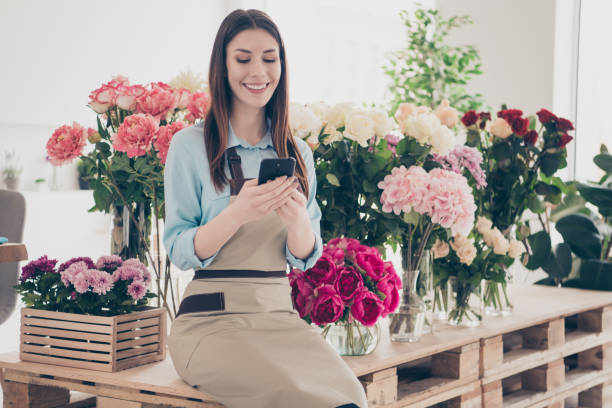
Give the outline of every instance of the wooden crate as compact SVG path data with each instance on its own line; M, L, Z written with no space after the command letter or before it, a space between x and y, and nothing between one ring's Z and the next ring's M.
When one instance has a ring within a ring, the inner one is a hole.
M162 308L157 308L115 316L94 316L23 308L21 312L20 347L20 360L112 372L162 360L165 358L166 314Z

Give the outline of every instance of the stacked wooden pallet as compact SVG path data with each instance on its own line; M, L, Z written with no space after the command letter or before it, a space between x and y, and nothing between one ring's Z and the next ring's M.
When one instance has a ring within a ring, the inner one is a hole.
M469 329L441 326L417 343L394 343L389 341L386 329L377 350L370 355L345 359L363 384L371 407L516 407L562 407L565 397L576 396L581 407L601 407L612 406L610 395L612 391L612 297L611 293L529 286L515 289L515 314L511 317L486 319L482 327ZM221 406L206 395L182 382L175 373L170 359L114 373L103 372L20 361L17 353L0 355L0 365L4 372L5 403L30 395L29 405L4 405L36 407L34 385L78 391L95 395L99 407L216 407ZM66 396L51 394L60 399Z

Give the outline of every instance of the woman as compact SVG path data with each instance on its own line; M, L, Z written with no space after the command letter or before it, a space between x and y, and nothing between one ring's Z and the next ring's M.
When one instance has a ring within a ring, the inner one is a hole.
M195 268L195 277L187 287L167 341L175 369L184 380L228 407L367 407L367 401L362 387L348 366L325 342L317 331L300 319L292 307L286 269L288 263L303 270L313 265L322 252L319 224L321 213L315 199L316 183L312 154L306 143L291 136L288 121L288 86L284 46L276 26L265 13L255 10L237 10L226 16L217 33L210 62L209 81L212 103L204 124L184 129L174 136L168 154L165 173L166 219L164 243L173 263L183 270ZM296 159L295 177L281 177L262 185L256 182L261 158L292 157Z

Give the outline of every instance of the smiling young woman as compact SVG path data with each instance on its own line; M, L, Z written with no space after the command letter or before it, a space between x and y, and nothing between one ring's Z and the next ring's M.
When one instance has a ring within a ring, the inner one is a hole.
M277 27L265 13L255 10L236 10L227 16L220 26L214 43L209 72L211 106L203 124L192 126L177 133L172 140L166 161L165 176L166 217L164 243L172 262L182 269L195 269L194 279L187 287L167 341L171 358L178 373L185 381L228 407L368 407L364 390L352 371L314 328L305 323L292 307L286 264L304 270L312 266L321 255L320 210L315 199L316 181L312 152L305 142L292 136L288 120L288 86L285 49ZM259 186L256 180L261 159L293 157L296 161L295 177L279 178Z

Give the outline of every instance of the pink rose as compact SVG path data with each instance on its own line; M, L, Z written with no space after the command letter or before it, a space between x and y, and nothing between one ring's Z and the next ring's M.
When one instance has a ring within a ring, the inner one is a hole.
M124 110L131 111L135 111L137 103L138 98L142 97L146 93L146 89L141 85L125 86L123 85L118 88L116 102L118 107Z
M327 255L328 257L332 259L336 266L343 266L344 264L345 254L344 250L338 247L328 246L326 246L323 251L323 254Z
M116 104L117 91L116 91L115 87L105 84L99 88L91 92L89 96L90 100L89 105L95 112L99 114L107 112L110 108Z
M161 164L165 164L168 151L172 137L180 130L184 129L186 126L186 124L182 122L175 122L171 124L166 126L160 126L157 137L154 143L154 147L157 149Z
M358 321L366 326L371 326L375 324L378 319L384 312L384 306L382 301L375 294L364 288L355 295L351 309L352 316Z
M393 273L389 273L384 276L377 284L377 289L385 295L385 298L383 302L383 306L384 308L381 317L386 317L390 313L394 312L399 304L399 290L401 286L401 281L393 269Z
M305 279L309 281L313 285L316 287L325 284L331 284L335 281L336 275L336 266L333 260L327 256L323 254L317 261L314 266L308 269L304 273Z
M372 280L377 281L381 278L384 272L384 263L380 256L377 254L366 252L358 252L355 257L355 262Z
M505 119L501 118L496 118L490 125L489 131L495 136L504 139L510 136L513 132L511 127Z
M158 122L153 116L140 113L132 115L126 117L124 121L120 126L116 134L112 136L113 147L117 150L125 153L131 158L146 155L151 149L153 140L159 129Z
M206 92L197 92L190 95L188 103L186 108L190 111L186 116L186 120L190 122L195 122L195 120L204 118L210 102L210 98Z
M335 288L338 293L343 301L349 302L360 289L363 288L363 279L361 274L352 267L348 266L339 270L338 277L335 283Z
M184 88L182 88L174 91L177 95L177 107L179 110L183 110L187 108L190 99L191 93L190 91Z
M318 325L323 325L335 322L343 315L344 307L344 303L332 285L325 285L315 290L316 297L314 301L310 315L312 322Z
M73 126L64 125L54 131L51 137L48 141L46 145L47 154L51 163L56 166L60 166L69 163L75 158L81 155L87 139L89 131L76 122L73 122Z
M178 96L170 86L162 82L151 83L151 90L147 92L137 99L137 112L151 115L158 121L167 119L168 114L176 108L178 103Z
M303 272L295 276L291 284L292 289L291 293L292 301L294 307L298 312L301 318L303 318L311 313L313 305L314 295L314 289L304 278Z
M398 122L402 122L406 120L409 116L414 115L416 112L416 105L412 103L401 103L398 107L395 114L395 117Z
M434 113L439 118L441 123L449 128L453 128L457 124L459 117L459 112L453 108L449 106L449 101L445 99L440 104Z

